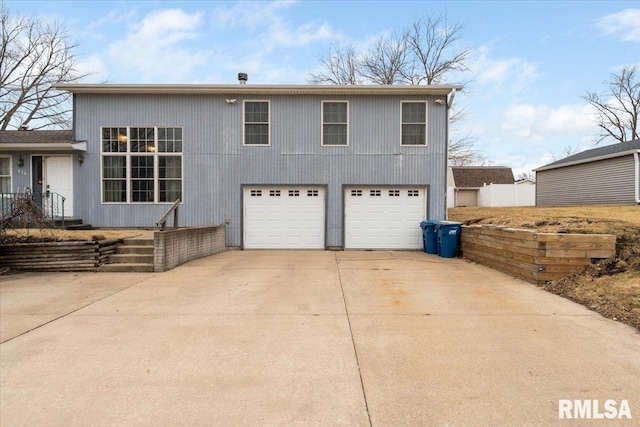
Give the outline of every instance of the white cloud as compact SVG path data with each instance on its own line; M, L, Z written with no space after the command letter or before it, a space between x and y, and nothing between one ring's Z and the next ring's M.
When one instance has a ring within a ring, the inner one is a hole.
M519 104L508 107L504 114L504 120L500 128L507 134L514 136L520 141L539 142L561 137L570 143L579 140L583 134L588 133L594 134L594 124L592 120L593 111L590 106L585 104L565 105L555 108L544 105Z
M527 89L536 80L540 77L538 70L539 63L527 61L519 58L507 58L495 59L490 57L491 52L489 47L484 46L475 50L469 62L470 69L474 73L476 82L480 85L490 86L495 90L512 90L521 91Z
M302 23L296 26L282 17L282 11L297 3L293 1L275 1L273 2L241 2L230 8L217 8L213 14L212 24L220 30L236 27L245 28L247 32L256 34L251 38L261 44L261 49L272 50L279 47L295 47L306 46L317 41L335 40L343 36L337 32L327 23L320 24L313 22Z
M94 54L85 60L79 61L76 67L79 74L87 74L87 76L82 82L90 82L101 83L109 80L109 76L106 67L101 57L96 54Z
M626 41L640 43L640 9L627 9L617 13L607 15L597 21L596 25L608 35L613 35L619 37L622 41Z
M202 17L200 13L188 14L178 9L170 9L150 12L145 18L134 26L132 31L124 38L109 45L108 52L113 66L136 71L136 75L145 82L170 80L175 81L182 79L195 67L204 63L207 56L207 52L193 52L188 49L188 41L198 37L197 29L202 24Z

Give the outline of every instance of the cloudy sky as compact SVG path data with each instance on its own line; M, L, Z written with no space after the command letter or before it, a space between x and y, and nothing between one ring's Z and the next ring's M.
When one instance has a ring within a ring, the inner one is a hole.
M237 72L249 73L249 84L307 84L310 72L318 69L320 56L334 43L350 43L365 49L381 34L401 30L425 15L446 13L449 21L464 24L458 47L471 49L470 72L447 83L466 82L466 94L455 99L456 106L465 108L467 117L460 130L476 138L476 147L491 164L511 166L517 175L550 162L553 154L559 158L567 145L579 150L593 148L597 131L590 117L590 110L582 98L586 91L606 90L606 81L625 65L640 64L640 3L636 1L334 1L263 1L255 2L213 1L9 1L5 3L12 12L29 14L44 20L57 20L65 26L76 43L82 69L94 73L88 82L131 83L237 83Z

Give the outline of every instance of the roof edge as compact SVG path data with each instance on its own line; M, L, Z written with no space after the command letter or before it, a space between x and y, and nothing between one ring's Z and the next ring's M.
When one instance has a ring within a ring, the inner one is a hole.
M283 94L298 95L325 94L356 95L360 94L397 95L447 95L454 90L462 90L464 85L343 85L278 85L228 84L59 84L54 87L59 90L64 90L76 94L211 94L229 95L238 94Z
M552 165L544 166L534 169L535 172L556 169L564 167L587 163L619 157L630 155L634 153L640 153L640 149L632 149L621 152L589 158L562 163L556 165Z

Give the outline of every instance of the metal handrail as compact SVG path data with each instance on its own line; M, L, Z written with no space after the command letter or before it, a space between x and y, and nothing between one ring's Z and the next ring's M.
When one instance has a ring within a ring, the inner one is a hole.
M178 208L182 200L178 198L156 224L159 227L163 230L165 229L167 220L171 213L174 213L174 221L173 228L178 228Z
M33 192L28 189L26 192L0 193L0 217L4 219L9 217L16 207L16 201L20 198L27 198L34 202L37 207L42 210L42 217L49 219L60 219L63 228L65 224L65 204L66 198L59 193L46 191L45 193L37 192Z

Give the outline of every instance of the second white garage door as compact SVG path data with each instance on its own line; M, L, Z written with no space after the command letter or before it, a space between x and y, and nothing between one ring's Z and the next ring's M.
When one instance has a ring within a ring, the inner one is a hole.
M325 245L325 190L321 187L302 187L298 188L284 187L270 187L258 188L248 187L243 189L244 217L244 248L249 249L323 249Z
M426 188L359 188L346 188L345 195L345 249L422 249L422 231L418 224L426 218Z

